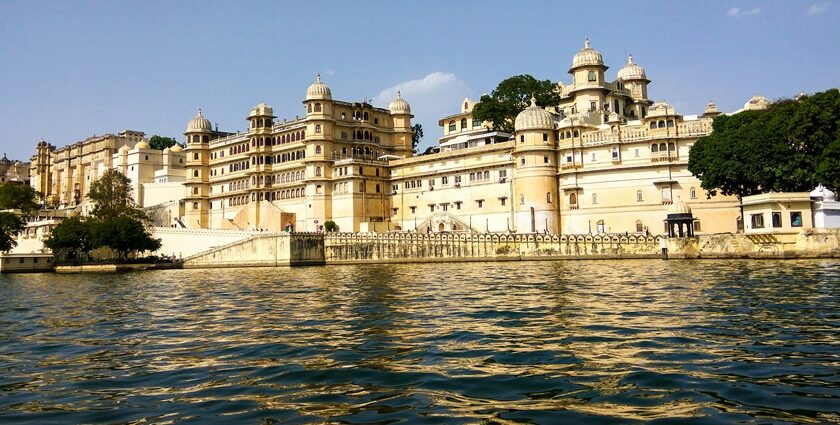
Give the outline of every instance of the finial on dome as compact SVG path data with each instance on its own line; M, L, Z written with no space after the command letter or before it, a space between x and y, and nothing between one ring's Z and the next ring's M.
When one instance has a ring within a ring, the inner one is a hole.
M630 54L628 54L627 64L630 65L634 64L633 63L633 57L631 52Z
M320 73L319 73L317 74L316 75L316 82L321 82Z
M397 98L401 98L401 94L400 90L397 90Z
M199 116L203 116L203 113L202 108L199 107L198 110L198 114Z
M535 107L536 105L536 99L532 94L532 97L530 99L530 105L531 107Z
M590 42L588 38L589 37L585 38L584 47L585 48L590 48Z

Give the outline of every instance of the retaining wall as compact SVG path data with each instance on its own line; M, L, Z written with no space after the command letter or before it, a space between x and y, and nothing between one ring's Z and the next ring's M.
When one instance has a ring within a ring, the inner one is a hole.
M272 266L319 265L324 263L324 238L322 234L314 234L300 233L296 234L282 233L262 233L200 253L184 258L183 263L184 268L242 267L263 266Z

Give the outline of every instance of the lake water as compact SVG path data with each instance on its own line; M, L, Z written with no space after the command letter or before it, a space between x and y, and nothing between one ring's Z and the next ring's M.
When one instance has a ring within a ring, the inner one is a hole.
M401 423L631 423L639 420L666 423L820 423L840 421L840 261L692 261L629 260L382 265L160 271L93 275L0 275L0 423L228 423L283 424L306 423L380 424Z

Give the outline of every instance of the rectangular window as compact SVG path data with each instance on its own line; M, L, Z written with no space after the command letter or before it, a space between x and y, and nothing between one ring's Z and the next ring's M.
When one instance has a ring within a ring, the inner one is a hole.
M595 111L597 108L597 102L593 101L591 101L590 104L590 111ZM590 81L592 81L591 79Z
M433 179L429 179L428 182L429 187L433 187L434 185L435 180Z
M501 197L500 199L499 197L500 203L503 206L507 205L506 204L506 199L508 198L504 197Z
M435 208L435 205L433 204L429 204L430 210L430 212L434 212Z
M772 212L772 225L774 228L778 228L782 227L782 223L781 214L780 212Z
M454 178L454 183L458 185L460 185L461 181L461 175L456 175Z
M505 169L499 171L499 177L501 178L505 178L507 177L507 173Z
M543 137L543 141L546 142L548 141L548 135L547 133L543 133L542 135Z
M544 156L544 164L549 164L549 158L548 156Z
M410 206L409 209L410 207L410 212L413 214L415 214L416 210L416 206Z
M566 156L566 161L567 163L571 163L573 160L572 154L571 156L570 154Z
M790 213L791 223L791 227L801 227L803 226L802 219L802 213L800 212L792 212Z
M441 179L441 184L444 185L448 184L448 177L446 176L442 176Z
M477 206L478 208L482 208L483 206L483 200L476 200Z
M752 228L756 229L760 229L765 227L764 226L763 214L751 214L751 222Z
M671 200L671 189L669 188L663 188L661 192L661 196L662 202L670 202Z
M461 209L461 205L463 203L460 201L456 201L455 204L457 210L460 210Z
M448 205L450 204L440 204L441 209L444 211L448 211Z
M591 162L596 162L596 153L594 152L592 153L591 154Z

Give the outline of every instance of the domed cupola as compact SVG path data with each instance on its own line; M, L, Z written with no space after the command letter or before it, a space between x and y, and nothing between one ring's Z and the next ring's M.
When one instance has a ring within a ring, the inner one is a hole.
M151 148L149 143L145 140L142 140L135 145L135 149L149 149Z
M203 111L199 108L198 113L195 117L190 120L187 126L186 131L187 133L194 132L212 132L212 124L207 118L203 116Z
M721 114L715 103L710 101L704 108L704 110L702 116L705 117L713 117Z
M331 91L329 87L321 81L320 74L318 74L314 83L308 87L306 95L306 100L331 100Z
M571 72L575 69L582 67L591 66L603 67L605 69L607 68L604 63L602 54L598 51L590 47L590 43L587 37L584 44L584 48L577 52L573 58L573 63L570 72Z
M398 90L397 96L389 105L388 109L392 115L401 114L411 114L410 106L401 96L401 94Z
M533 96L530 101L530 106L525 109L518 114L515 119L514 126L515 131L534 130L554 130L554 118L551 113L550 113L543 108L536 105L536 100Z
M2 159L0 159L0 165L9 166L11 165L11 161L7 158L6 154L4 152Z
M176 143L170 148L170 152L183 152L183 148L178 144Z
M648 81L646 75L644 68L634 63L632 55L631 53L628 57L626 65L620 70L619 70L617 75L618 79L623 81L642 80Z
M253 107L248 116L249 118L258 117L264 116L273 117L273 108L269 105L263 102Z

